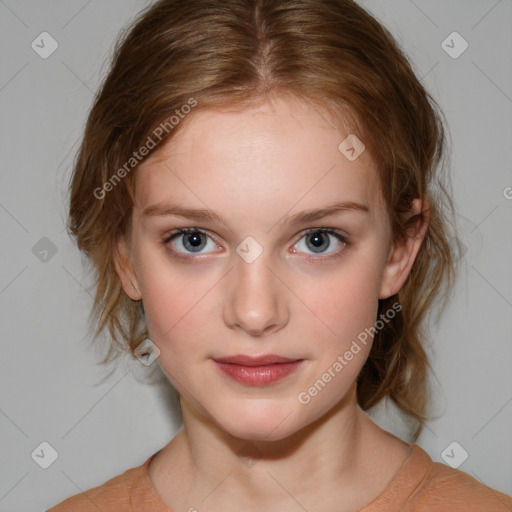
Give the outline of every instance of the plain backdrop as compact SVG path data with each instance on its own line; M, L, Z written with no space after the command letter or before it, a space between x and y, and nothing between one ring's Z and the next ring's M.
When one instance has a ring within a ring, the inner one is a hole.
M131 467L139 465L170 440L181 424L172 389L164 382L151 386L143 382L148 369L141 364L122 363L108 371L97 364L100 353L91 345L89 277L80 254L65 232L67 189L72 163L94 94L105 72L117 32L147 3L140 0L0 0L0 100L1 158L0 221L1 225L0 306L1 315L0 380L0 512L39 512L74 494L100 484ZM362 4L375 14L391 31L406 50L419 77L445 110L452 147L450 170L462 236L464 272L441 322L433 327L430 351L435 371L433 412L436 416L417 441L435 461L442 462L446 447L459 461L468 455L459 468L486 484L512 495L512 267L512 36L512 2L508 0L364 0ZM407 439L404 423L391 409L379 408L371 413L382 426ZM41 54L57 45L56 50L44 59ZM49 467L36 455L43 450Z

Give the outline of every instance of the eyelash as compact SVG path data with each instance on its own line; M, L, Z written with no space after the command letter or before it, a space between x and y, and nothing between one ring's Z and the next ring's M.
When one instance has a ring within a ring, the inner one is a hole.
M326 256L321 255L317 256L308 255L306 258L310 261L317 262L320 260L326 260L340 257L351 243L348 237L335 230L328 228L311 228L301 234L294 246L303 238L311 234L318 233L323 233L332 235L338 239L343 245L339 250L330 253ZM195 233L200 233L213 240L211 236L204 230L197 228L180 228L166 235L162 241L162 244L166 246L173 256L179 258L189 260L198 258L198 256L188 256L181 252L169 247L172 240L183 235ZM197 254L200 256L203 254L199 253Z

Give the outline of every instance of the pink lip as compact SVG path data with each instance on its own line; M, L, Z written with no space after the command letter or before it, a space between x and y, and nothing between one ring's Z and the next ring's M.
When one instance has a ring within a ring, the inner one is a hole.
M290 374L298 368L303 359L291 359L275 355L269 355L258 357L254 357L241 355L227 357L214 359L214 361L221 371L234 380L243 384L254 386L262 386L270 384L279 380Z

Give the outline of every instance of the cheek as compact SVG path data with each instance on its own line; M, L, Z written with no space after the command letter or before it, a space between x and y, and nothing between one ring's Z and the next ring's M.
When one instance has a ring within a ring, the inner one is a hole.
M205 353L200 347L204 340L211 340L211 301L215 293L215 287L220 278L208 265L178 264L170 260L164 249L149 248L140 250L136 255L138 263L138 275L141 285L144 307L150 338L161 351L162 364L167 365L179 360L192 360Z
M378 304L378 291L380 280L379 268L359 258L359 261L346 266L338 271L312 281L307 284L302 281L297 284L297 297L304 297L304 301L317 318L316 327L331 333L331 340L344 343L348 340L354 338L367 327L372 326L376 319Z
M205 358L206 352L203 341L208 339L206 331L207 323L204 317L204 303L201 299L202 294L197 293L192 286L183 286L183 282L166 276L158 278L152 274L147 276L143 298L149 337L160 351L159 360L159 365L169 380L182 394L187 395L186 390L190 387L188 383L190 378L189 370Z
M339 401L353 384L365 363L371 350L372 342L371 329L375 324L378 306L378 296L376 290L379 274L377 269L362 263L358 265L351 265L327 279L322 280L322 286L310 286L306 302L314 314L306 315L306 325L302 326L309 340L315 340L312 350L312 365L297 396L298 406L314 418L320 415ZM302 293L307 293L305 287Z

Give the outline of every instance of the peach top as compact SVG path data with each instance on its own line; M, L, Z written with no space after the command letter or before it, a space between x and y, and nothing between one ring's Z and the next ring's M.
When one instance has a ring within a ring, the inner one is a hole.
M380 496L361 509L360 512L458 512L512 512L512 497L499 492L486 486L462 471L431 460L430 456L417 444L410 443L411 453L393 479ZM156 452L141 465L130 469L99 486L69 498L47 511L52 512L133 512L172 512L156 492L149 477L148 470L149 465Z

